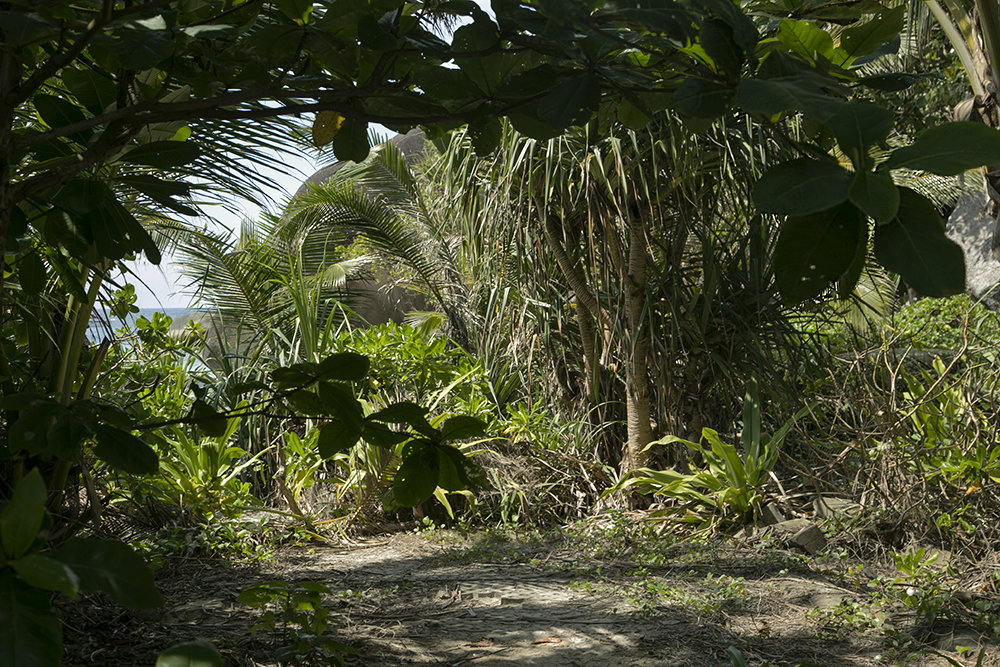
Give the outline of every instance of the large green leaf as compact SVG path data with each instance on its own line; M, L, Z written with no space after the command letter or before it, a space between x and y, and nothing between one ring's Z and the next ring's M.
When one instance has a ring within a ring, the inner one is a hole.
M313 0L278 0L276 4L281 12L289 18L297 22L307 22L313 9Z
M836 283L838 298L844 300L850 298L859 282L861 276L867 262L869 245L867 242L867 233L866 236L866 242L858 244L855 256L852 260L847 270L838 278Z
M79 580L75 573L64 563L41 554L31 554L13 561L8 564L31 586L44 590L60 592L73 599L79 590Z
M158 141L142 145L128 151L119 158L121 162L141 165L164 169L183 166L194 162L198 157L200 153L199 147L193 143L185 141Z
M202 640L198 640L175 645L160 653L157 659L155 667L223 667L223 662L220 653L212 643Z
M591 75L587 74L566 79L557 85L539 102L538 111L541 119L559 130L586 121L596 109L599 103L601 94L599 81Z
M0 514L0 542L7 557L13 559L18 558L28 551L35 540L44 519L46 498L46 489L38 468L33 469L18 482L9 501Z
M900 188L900 204L897 218L890 223L878 225L875 236L874 249L876 259L889 270L898 273L909 286L924 296L940 297L961 293L965 288L965 275L964 254L960 246L946 236L944 222L930 201L921 195L907 188Z
M496 150L500 143L502 136L502 125L499 119L492 117L475 119L469 123L468 132L472 144L477 156L482 157L488 156Z
M396 36L380 21L376 20L373 16L366 16L359 21L358 26L358 35L362 48L369 49L379 52L388 52L396 48L397 44Z
M189 417L196 420L196 424L202 433L207 436L214 438L220 437L226 433L228 429L228 417L223 413L221 413L200 398L195 400L189 413Z
M0 664L21 667L57 667L61 664L62 644L61 622L50 607L49 593L29 586L9 569L0 569Z
M153 474L157 472L159 465L159 458L155 451L144 441L125 430L104 424L98 424L95 428L97 443L94 451L97 456L115 468L133 474Z
M403 401L389 406L368 416L368 420L388 423L411 423L417 420L425 420L428 409L410 401Z
M898 213L900 196L891 175L885 171L861 171L856 173L848 193L849 200L868 215L880 222L887 222L892 220Z
M119 182L129 186L144 194L154 201L170 208L184 215L196 215L197 211L174 200L174 197L187 197L190 193L190 185L179 181L168 181L148 174L139 174L120 177Z
M624 100L617 106L617 117L620 122L630 129L635 130L642 130L650 123L651 119L650 115L644 110L629 100Z
M110 32L96 35L91 42L95 47L106 50L116 58L120 66L129 70L145 70L156 66L174 54L175 41L162 16L154 16L153 18L123 22Z
M337 158L343 161L350 160L360 164L368 155L370 148L367 133L367 121L349 117L344 120L332 141L332 146Z
M899 34L903 27L906 8L904 3L890 9L883 9L876 17L864 23L850 26L844 29L841 34L841 46L851 58L855 58L873 53L877 48L890 41Z
M17 265L17 273L22 292L27 296L36 296L44 289L46 282L46 271L45 266L38 252L29 252L18 260Z
M361 427L364 420L363 410L351 387L345 383L330 381L323 381L318 384L318 394L321 400L324 412L321 414L328 414Z
M152 574L142 557L125 543L115 540L72 538L50 556L68 565L80 581L80 590L87 592L101 591L123 606L141 609L149 609L161 606L163 601L153 582Z
M967 170L982 166L1000 164L1000 131L979 123L969 122L955 122L935 126L920 134L910 146L897 149L880 168L890 169L903 168L922 170L945 176L957 175Z
M701 0L700 4L714 13L732 29L734 41L745 53L753 53L755 47L759 38L759 34L752 19L736 4L728 0ZM652 13L669 14L668 12L659 12L653 8ZM662 15L659 20L663 21Z
M320 397L316 391L305 389L299 389L286 395L286 400L296 413L301 416L316 416L328 414L328 409L324 402Z
M455 30L452 41L452 48L456 54L455 63L482 92L492 94L504 76L503 57L498 54L489 55L486 53L498 46L499 36L497 27L484 12L478 11L474 13L474 21Z
M117 86L108 74L102 74L88 68L67 68L62 71L62 78L78 101L92 114L97 115L102 113L117 101Z
M79 107L63 98L52 95L38 94L31 99L41 119L51 128L57 128L69 125L85 120L86 116ZM73 134L72 138L84 144L90 135L89 130Z
M841 276L850 267L860 244L867 244L867 225L857 208L847 202L832 209L807 216L790 217L782 224L774 256L775 281L784 301L794 304L819 295L834 280Z
M823 119L824 124L832 131L844 152L850 155L860 170L868 164L867 152L870 147L886 138L893 125L894 116L891 112L875 104L864 102L852 102L837 105L835 112Z
M719 71L734 77L739 75L744 56L742 49L736 44L732 28L725 21L710 18L703 23L699 36L699 41L702 47L712 60Z
M361 424L352 420L339 420L325 423L320 426L317 447L320 456L324 458L331 458L341 451L345 451L357 444L361 437L363 429Z
M710 80L692 77L684 80L679 87L674 98L674 107L680 112L696 118L713 119L721 116L728 111L735 95L735 90L727 84Z
M412 441L403 447L402 461L395 475L393 483L393 497L401 506L414 506L429 498L438 486L439 466L437 447L430 443L419 441Z
M486 429L486 424L481 420L474 417L463 415L458 415L447 419L441 427L441 440L446 441L457 440L480 436L484 434Z
M762 212L789 215L806 215L831 209L846 200L852 179L851 174L842 168L835 161L800 158L782 163L768 170L756 184L752 195L755 203Z
M341 352L330 355L318 363L308 362L302 362L274 369L271 373L272 379L282 388L288 388L305 385L322 380L357 381L363 379L369 370L370 362L366 356L351 352Z
M438 460L438 486L447 491L458 491L470 488L471 484L467 471L468 463L463 453L454 446L445 445L437 448Z
M802 20L785 19L780 22L776 38L791 50L811 62L815 62L818 55L833 61L834 55L834 46L832 37L812 21Z
M848 92L838 80L811 67L802 61L776 49L763 62L756 78L745 78L740 81L737 90L737 103L747 111L772 116L777 113L794 110L801 111L822 121L837 110Z
M395 449L396 446L408 440L412 437L411 433L391 430L388 426L378 423L368 422L363 425L363 437L367 443L387 449Z
M317 367L317 377L324 380L335 380L352 382L361 380L366 376L370 367L370 360L364 355L352 352L341 352L332 354L321 361Z
M35 42L50 39L60 34L58 26L36 13L29 13L21 11L0 11L0 29L4 36L4 47L14 49L31 44Z

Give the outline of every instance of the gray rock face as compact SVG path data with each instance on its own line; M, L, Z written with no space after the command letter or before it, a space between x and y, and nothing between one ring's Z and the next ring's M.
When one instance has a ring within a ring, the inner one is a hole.
M411 166L423 155L427 145L427 141L423 131L415 127L405 134L398 134L390 140L400 151ZM296 192L293 198L298 198L308 193L311 187L321 185L331 178L347 162L336 162L320 169L307 179Z
M947 235L962 247L965 253L967 290L976 298L983 298L984 305L994 310L1000 308L1000 265L990 252L994 221L989 216L986 209L987 197L982 193L970 193L963 196L947 222Z
M405 286L393 283L387 280L352 279L347 281L346 290L356 298L351 308L360 319L356 324L360 326L380 324L392 321L398 324L403 322L406 314L413 311L429 310L432 306L426 296ZM428 145L424 132L417 127L404 134L399 134L389 140L402 154L407 163L411 166L423 157ZM298 190L294 197L298 198L309 192L312 187L321 185L327 181L346 163L338 162L322 168L308 178Z

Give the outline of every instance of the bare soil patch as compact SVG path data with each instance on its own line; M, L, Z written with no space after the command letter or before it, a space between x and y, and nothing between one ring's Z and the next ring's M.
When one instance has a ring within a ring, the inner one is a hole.
M289 547L278 552L274 561L253 567L232 567L218 561L185 563L161 570L158 582L168 602L163 609L139 615L91 600L84 615L77 605L66 610L67 665L151 665L160 649L198 637L213 641L229 665L252 666L275 665L274 649L283 639L270 631L250 631L261 612L235 601L243 587L273 580L322 582L335 593L324 602L337 624L333 634L357 652L346 658L346 665L444 665L647 666L731 665L727 647L737 647L753 665L976 664L954 652L935 656L920 651L942 639L929 635L905 645L879 627L864 623L866 591L861 580L849 582L819 562L783 549L669 546L657 554L624 552L613 558L595 557L576 540L558 535L512 542L485 534L440 534L432 535L399 534L373 537L341 546ZM903 609L875 610L899 629L911 622ZM835 612L855 604L861 612L851 615ZM999 656L986 654L983 664L1000 664Z

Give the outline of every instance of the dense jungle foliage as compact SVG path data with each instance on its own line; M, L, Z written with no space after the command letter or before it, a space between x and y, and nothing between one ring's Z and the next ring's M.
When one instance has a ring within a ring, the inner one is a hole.
M150 568L180 553L253 553L255 540L325 540L415 519L464 526L552 526L614 508L636 509L663 532L684 536L733 535L760 522L764 508L808 491L849 497L862 507L851 519L859 548L896 553L918 542L984 559L995 552L999 472L997 315L966 295L963 250L946 235L945 219L964 191L997 197L1000 24L995 3L799 0L495 0L490 11L465 0L9 0L0 4L0 504L0 665L60 665L63 627L52 600L101 592L117 605L150 610L162 602ZM304 144L338 169L233 234L211 221L220 207L264 199L255 167L280 167L289 151ZM136 318L133 259L159 263L166 252L182 264L199 315L179 329L163 314ZM299 611L295 648L336 664L346 648L328 637L316 587L289 585L247 590L240 601L263 608L282 598ZM164 652L161 664L221 664L212 646L189 643ZM403 152L396 140L370 147L370 123L403 133L422 128L421 149Z

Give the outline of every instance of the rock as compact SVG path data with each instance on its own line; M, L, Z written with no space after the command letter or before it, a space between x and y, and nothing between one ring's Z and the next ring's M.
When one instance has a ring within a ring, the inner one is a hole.
M827 541L821 530L815 524L811 524L800 530L791 537L790 542L795 545L801 548L811 555L815 554L826 546Z
M992 255L991 248L994 220L988 215L986 207L987 201L984 192L968 193L961 198L948 220L946 232L949 237L961 246L965 255L967 290L976 298L985 298L983 303L994 310L1000 305L1000 289L990 291L1000 280L1000 264Z
M936 642L937 649L944 651L953 651L957 652L961 649L966 649L973 657L979 652L980 642L980 636L969 631L956 631L947 633Z
M817 496L813 501L813 506L817 516L826 519L832 518L838 516L854 516L862 507L858 504L846 499L828 496Z
M776 534L786 537L789 543L801 548L810 554L814 554L825 547L827 542L822 532L816 524L806 519L792 519L769 526Z
M837 608L843 603L846 598L843 593L830 589L821 589L814 593L809 598L809 602L814 608L822 610L832 610Z
M766 526L773 525L786 521L786 518L778 507L773 503L769 503L762 509L759 523Z
M807 519L798 518L780 522L771 526L777 534L795 534L807 527L815 524Z

